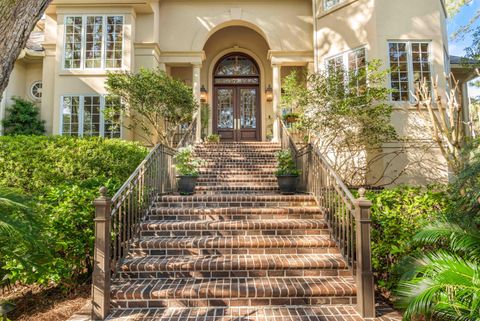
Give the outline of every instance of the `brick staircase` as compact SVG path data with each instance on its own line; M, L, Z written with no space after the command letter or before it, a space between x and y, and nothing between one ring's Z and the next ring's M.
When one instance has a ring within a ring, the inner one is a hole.
M140 229L140 238L133 243L130 254L124 261L118 276L113 281L111 295L114 310L110 320L216 320L270 320L360 320L353 307L356 301L356 288L352 274L329 235L326 224L314 198L309 195L280 195L274 174L276 163L274 154L281 146L271 143L220 143L195 146L196 155L206 160L194 196L169 195L159 196Z

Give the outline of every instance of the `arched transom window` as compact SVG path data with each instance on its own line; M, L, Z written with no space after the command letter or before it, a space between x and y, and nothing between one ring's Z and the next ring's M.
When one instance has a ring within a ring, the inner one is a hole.
M215 80L215 84L259 84L259 73L258 68L255 62L249 57L245 55L239 54L234 54L223 58L217 65L214 74Z

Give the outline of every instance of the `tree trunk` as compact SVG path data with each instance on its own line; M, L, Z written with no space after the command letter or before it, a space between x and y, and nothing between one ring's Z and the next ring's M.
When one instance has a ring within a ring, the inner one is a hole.
M21 51L25 46L31 32L51 1L52 0L0 0L0 98L8 83L9 78L14 66L14 64Z

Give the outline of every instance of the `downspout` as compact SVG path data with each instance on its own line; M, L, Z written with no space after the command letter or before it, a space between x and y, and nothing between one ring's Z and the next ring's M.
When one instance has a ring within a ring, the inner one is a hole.
M318 57L317 38L317 0L312 0L313 14L313 36L314 56L314 71L318 73Z

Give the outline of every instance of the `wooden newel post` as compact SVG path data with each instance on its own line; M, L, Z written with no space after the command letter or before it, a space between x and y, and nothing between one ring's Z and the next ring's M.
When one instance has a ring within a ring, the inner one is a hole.
M356 243L357 265L356 269L357 287L357 301L358 311L363 318L375 318L375 294L373 274L371 260L371 208L372 202L365 198L366 189L360 188L359 193L360 197L356 200L355 207L356 233Z
M93 202L96 210L95 219L95 236L94 259L94 267L92 281L92 320L104 320L108 317L110 310L110 280L111 276L110 259L110 244L111 228L110 224L111 208L111 199L107 197L107 189L103 186L100 190L100 197Z

